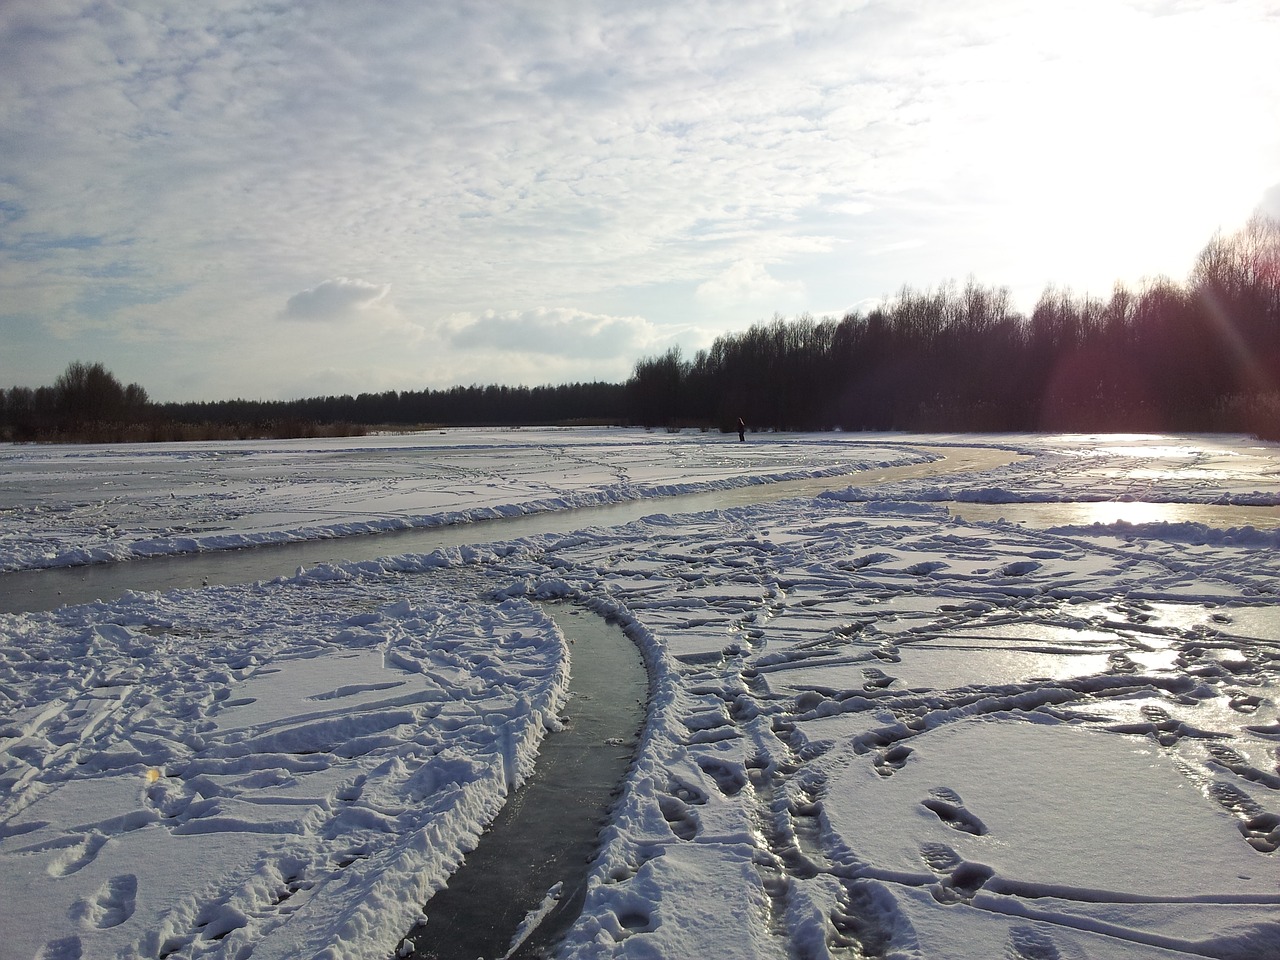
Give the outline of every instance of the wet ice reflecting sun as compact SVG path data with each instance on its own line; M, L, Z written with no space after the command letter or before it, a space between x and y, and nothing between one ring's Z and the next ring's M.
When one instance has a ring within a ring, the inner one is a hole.
M1250 526L1260 529L1274 529L1280 526L1280 507L1126 501L1078 502L995 503L964 503L954 502L946 504L952 515L977 522L1004 520L1042 529L1060 526L1086 526L1097 524L1195 523L1225 529Z

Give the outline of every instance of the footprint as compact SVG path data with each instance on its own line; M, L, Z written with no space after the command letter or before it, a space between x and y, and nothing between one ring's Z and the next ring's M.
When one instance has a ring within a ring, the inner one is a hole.
M942 787L931 790L931 796L921 801L922 805L936 815L944 823L953 829L977 836L985 835L989 830L981 820L966 810L959 795L949 788Z
M704 805L708 799L707 794L696 786L683 782L672 780L668 786L670 793L684 803L694 805Z
M1228 704L1232 709L1244 714L1253 714L1264 702L1263 698L1256 695L1236 691L1232 693Z
M636 870L629 864L620 864L613 867L606 873L605 880L606 883L623 883L635 876Z
M650 912L639 909L628 909L617 914L617 921L620 929L614 936L615 941L621 942L636 933L651 932L657 928L657 923Z
M1215 763L1245 779L1275 789L1280 789L1280 777L1266 773L1251 765L1245 757L1231 747L1219 744L1210 744L1205 748Z
M1173 746L1182 736L1182 726L1180 722L1174 719L1161 707L1149 704L1143 706L1140 711L1142 715L1151 725L1150 734L1163 746Z
M833 957L880 957L885 955L890 944L893 918L883 902L878 902L874 889L856 881L846 883L829 917L831 928L828 934L828 946Z
M130 918L135 911L137 892L137 877L131 874L123 874L112 878L104 883L91 898L83 898L74 903L68 913L69 919L85 927L105 929L117 926Z
M864 681L863 689L867 691L871 691L888 687L896 682L896 678L888 675L878 668L870 667L863 670Z
M893 744L878 753L873 763L877 773L884 777L889 777L897 770L902 769L908 758L913 752L912 748L903 744Z
M1265 812L1255 800L1233 785L1215 780L1210 786L1208 792L1217 802L1240 819L1238 826L1246 842L1261 853L1271 853L1280 848L1280 816Z
M696 814L679 798L672 796L661 796L659 800L660 809L672 832L681 840L690 841L696 837L700 824Z
M759 708L751 697L744 695L738 695L729 706L729 716L734 723L739 725L747 723L759 715Z
M1060 960L1061 955L1046 932L1027 926L1017 926L1010 929L1009 943L1006 953L1008 960Z
M1263 853L1271 853L1280 848L1280 816L1263 812L1244 820L1240 825L1240 829L1246 840L1253 848Z
M747 783L746 772L740 764L729 764L713 758L701 757L696 761L701 768L715 783L718 789L727 797L732 797L739 793Z
M634 877L642 866L661 855L659 850L650 845L644 845L639 847L634 851L634 855L628 855L624 861L612 867L606 875L606 882L613 883L623 883Z
M54 877L65 877L77 872L92 862L108 839L98 831L87 835L57 856L47 867L47 872Z
M994 872L991 867L966 861L953 849L942 843L927 842L920 845L921 857L932 872L939 876L940 882L930 889L934 899L943 904L969 903Z
M962 863L962 858L950 847L944 844L932 842L927 842L920 845L921 857L932 872L944 876L953 872Z
M943 904L971 903L976 894L994 874L994 869L986 865L962 860L950 873L931 889L934 899Z
M1000 569L1000 573L1004 576L1009 577L1019 577L1028 575L1040 569L1042 564L1033 560L1026 560L1022 561L1018 561L1007 564Z
M923 561L911 565L906 568L905 572L915 576L928 576L937 571L945 569L949 566L945 561L937 560Z
M34 960L81 960L82 954L82 945L79 937L71 936L47 942L36 954Z
M1132 675L1138 672L1138 665L1124 652L1117 651L1110 654L1108 658L1110 672L1117 674Z
M363 792L363 789L367 780L367 775L361 774L351 781L340 786L335 792L336 799L342 802L350 803L359 800Z

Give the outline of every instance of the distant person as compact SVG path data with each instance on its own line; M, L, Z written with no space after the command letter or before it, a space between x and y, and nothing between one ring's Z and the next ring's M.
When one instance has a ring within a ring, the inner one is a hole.
M743 419L740 416L737 421L737 429L740 442L745 442L745 435L746 425Z

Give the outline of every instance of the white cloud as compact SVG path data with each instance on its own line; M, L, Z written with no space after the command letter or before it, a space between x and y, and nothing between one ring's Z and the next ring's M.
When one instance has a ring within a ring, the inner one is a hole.
M281 316L289 319L331 321L350 319L360 312L378 304L386 298L390 289L389 285L381 285L358 279L335 277L307 290L295 294L289 298Z
M487 312L479 316L456 315L445 320L444 329L448 342L459 349L525 355L558 356L573 359L630 359L662 339L653 324L643 318L633 316L621 317L589 313L569 308L538 308L529 311Z
M788 305L802 298L805 291L804 284L798 281L782 282L771 276L764 266L757 262L740 259L715 277L700 284L695 291L697 299L716 307L743 305Z
M842 2L797 5L784 0L459 4L391 0L381 7L322 0L304 5L156 0L145 11L87 0L0 4L0 330L24 323L85 344L84 357L106 338L156 343L151 366L179 363L184 343L228 340L221 380L258 351L272 317L318 321L309 327L273 325L302 339L315 369L343 369L353 345L341 322L382 333L381 347L425 336L408 318L455 317L436 344L443 377L488 349L487 381L527 374L524 358L562 349L574 376L683 329L743 322L975 273L1009 285L1109 281L1129 269L1160 273L1234 219L1237 193L1254 205L1280 168L1280 133L1255 119L1280 96L1280 73L1267 68L1280 28L1257 0L1151 14L1147 3L1086 0L1064 13L1012 0L963 0L947 5ZM400 350L379 374L421 387L422 353ZM537 313L526 305L560 303L580 310Z

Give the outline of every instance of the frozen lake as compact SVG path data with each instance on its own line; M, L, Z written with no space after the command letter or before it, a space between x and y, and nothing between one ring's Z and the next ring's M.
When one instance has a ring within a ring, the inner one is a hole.
M255 584L130 593L50 611L0 614L0 898L6 905L0 956L387 956L533 763L563 704L573 646L531 600L567 597L617 618L640 640L655 686L641 747L589 875L584 910L560 949L562 956L1069 957L1280 956L1280 779L1276 698L1280 644L1273 511L1280 498L1280 449L1237 437L1123 437L783 435L757 438L588 431L485 431L344 441L157 448L0 447L0 564L13 571L268 543L321 545L334 561ZM407 538L351 535L623 502L648 508L637 518L492 536L490 543L415 550ZM781 480L815 482L784 501L685 511L683 494L729 495ZM483 600L457 590L452 570L489 584ZM919 475L918 466L977 450L982 457Z

